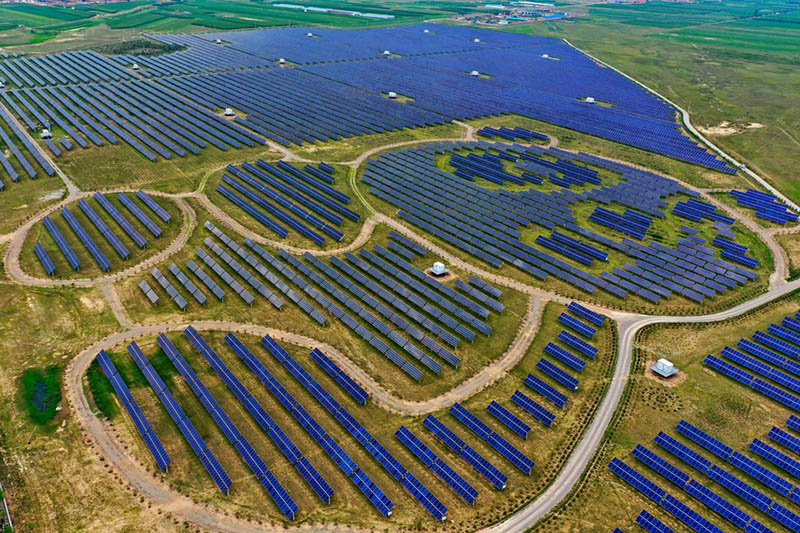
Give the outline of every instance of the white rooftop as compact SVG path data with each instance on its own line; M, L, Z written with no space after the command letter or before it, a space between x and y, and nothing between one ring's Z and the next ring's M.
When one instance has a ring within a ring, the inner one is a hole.
M673 363L666 359L661 358L657 361L651 366L651 370L656 373L664 377L670 377L678 372L678 370Z

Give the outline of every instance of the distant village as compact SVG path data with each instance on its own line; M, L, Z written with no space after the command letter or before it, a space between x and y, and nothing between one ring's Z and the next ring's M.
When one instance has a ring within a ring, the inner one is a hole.
M475 24L500 25L518 24L540 20L552 20L570 17L570 13L557 11L554 4L528 1L513 1L505 4L485 4L480 11L457 16L456 20Z

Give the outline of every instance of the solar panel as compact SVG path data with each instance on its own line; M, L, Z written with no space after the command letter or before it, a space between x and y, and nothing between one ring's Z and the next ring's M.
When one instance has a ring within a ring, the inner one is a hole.
M51 258L42 245L41 242L37 242L34 248L34 252L48 276L53 276L56 269L54 264Z
M610 470L616 475L632 486L635 489L656 503L660 503L667 495L665 490L634 469L616 457L608 465Z
M694 531L713 533L722 533L723 530L716 526L684 504L671 495L668 495L661 504L662 507Z
M749 447L750 450L765 459L793 477L800 478L800 463L796 460L784 453L758 439L754 439Z
M49 216L44 217L44 224L46 228L51 235L67 261L74 270L78 270L80 266L80 261L73 251L61 232Z
M733 452L731 448L684 420L681 420L676 427L677 431L688 438L719 457L724 460L728 460Z
M542 395L556 405L557 407L562 408L567 404L567 397L556 389L533 374L529 374L524 381L525 385Z
M154 458L159 469L166 471L171 461L159 438L146 418L139 405L131 394L127 385L106 352L102 349L97 355L98 362L104 373L110 382L121 402L131 417L136 427Z
M487 412L488 412L513 432L525 439L526 439L531 429L529 425L524 422L513 413L503 406L495 401L492 401L487 407Z
M694 479L685 487L686 492L696 499L700 501L708 507L716 512L735 526L742 529L751 521L751 516L740 509L736 506L703 485Z
M665 524L643 509L636 519L636 523L642 527L642 528L650 533L674 533L674 530L665 525Z
M349 394L360 404L365 405L368 398L366 391L353 381L351 377L342 370L329 358L321 351L316 347L310 355L320 366L324 370Z
M683 444L672 437L663 432L659 432L659 434L655 437L654 442L667 451L682 460L690 466L703 473L707 473L712 466L712 462L698 453Z
M690 476L676 467L668 461L662 458L645 447L639 444L632 452L635 457L680 488L684 488L690 479Z
M501 472L477 452L469 446L446 426L432 415L428 415L424 421L424 426L428 429L449 448L463 459L494 486L499 490L504 490L507 482L507 476Z
M286 490L269 470L266 464L217 401L185 359L180 352L164 333L157 337L157 342L162 349L197 397L200 402L225 436L231 445L235 447L256 478L264 487L282 513L292 520L299 508ZM200 350L203 355L208 355L210 349L200 337L194 328L189 328L184 332Z
M592 339L596 333L595 329L589 326L565 313L561 313L558 318L559 322L574 330L585 337Z
M545 426L550 427L555 419L555 415L526 395L518 390L514 392L511 398L513 402L542 422Z
M473 505L478 495L478 491L475 489L440 458L414 434L404 426L401 426L395 434L399 441L405 445L411 452L427 466L431 468L434 472L460 496L471 505Z
M773 502L771 498L747 483L716 465L714 465L708 473L710 478L759 509L765 511L770 507Z
M540 370L562 385L572 390L577 390L579 383L577 379L545 359L540 359L536 366Z
M132 342L128 346L127 350L138 366L187 441L190 445L209 474L222 492L227 494L232 483L229 477L215 456L186 415L175 398L136 343Z
M479 419L472 413L458 403L456 403L448 410L455 418L465 425L474 433L488 444L526 475L530 475L534 466L534 462L504 438L495 432L487 425Z

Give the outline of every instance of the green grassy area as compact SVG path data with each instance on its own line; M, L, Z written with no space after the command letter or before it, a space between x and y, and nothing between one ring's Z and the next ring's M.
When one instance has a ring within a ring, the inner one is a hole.
M87 372L87 380L91 398L99 413L108 419L112 419L120 412L114 399L114 390L106 376L103 373L97 360L93 360Z
M584 370L581 390L574 394L552 428L544 428L508 400L516 389L525 389L521 381L535 367L545 343L553 339L560 328L554 319L564 306L551 304L545 309L542 329L536 341L516 369L463 404L537 462L530 478L519 472L443 410L434 414L510 477L506 491L492 490L485 480L441 444L422 425L423 418L391 414L370 401L365 407L355 403L308 357L309 349L281 343L312 375L449 508L448 523L466 531L490 524L531 499L548 485L588 424L608 383L614 361L615 339L612 325L603 326L595 343L602 351ZM200 332L210 345L337 491L330 506L322 505L203 358L181 333L168 334L210 391L286 487L300 507L295 523L309 524L336 523L391 530L438 530L441 526L369 456L332 416L266 351L255 336L236 334L264 365L343 447L396 504L391 518L380 517L307 434L223 342L224 332ZM112 360L131 377L131 389L173 460L168 475L157 474L177 490L197 501L206 503L240 517L252 518L278 525L285 521L213 422L173 367L164 380L235 482L230 496L221 497L152 391L121 346L111 352ZM411 455L393 435L402 424L409 427L481 493L475 506L469 506ZM522 440L487 415L484 409L493 399L503 404L533 426L530 438ZM122 439L145 465L153 463L147 451L122 416L113 421ZM165 364L153 338L136 340L162 373Z
M332 13L323 13L278 7L268 2L241 0L186 0L171 2L145 1L81 4L70 6L54 6L27 4L3 4L0 8L0 46L22 46L39 42L29 38L31 29L41 29L53 32L54 46L47 50L54 50L75 45L77 30L82 36L82 45L119 42L132 35L144 32L191 32L215 30L230 30L305 25L349 28L414 23L473 11L481 4L477 1L391 0L381 2L354 0L320 0L305 4L311 6L389 15L395 15L390 19L379 19ZM110 41L97 33L93 28L111 36Z
M777 473L778 469L745 450L754 437L766 440L766 434L773 425L783 427L792 411L737 382L701 364L707 354L717 354L725 346L735 346L738 339L796 312L800 299L794 294L733 320L719 323L691 325L668 324L647 327L637 337L633 369L617 415L607 433L607 440L592 462L586 479L558 511L550 515L537 530L546 532L565 531L609 531L616 527L635 530L634 521L643 507L677 531L683 531L683 525L610 473L607 466L612 457L618 457L651 478L701 514L725 529L730 527L728 523L647 468L630 454L636 444L642 444L666 458L670 455L659 451L652 439L662 430L713 460L709 453L676 434L674 428L681 419L685 419ZM679 385L669 387L642 375L649 363L660 357L667 357L687 376ZM785 530L764 514L755 510L737 496L679 463L682 469L775 531ZM785 498L772 492L776 501L791 508Z
M15 458L0 462L0 476L13 513L15 531L59 531L66 527L89 531L105 530L110 514L135 523L137 528L165 532L164 517L138 505L138 499L121 488L118 483L94 457L90 447L84 441L79 427L65 402L46 427L38 426L29 417L21 391L22 375L28 369L65 368L71 358L90 345L119 328L99 290L26 288L10 282L0 273L0 405L0 443L5 458Z
M0 224L0 233L10 232L32 216L48 206L63 198L66 193L62 180L55 178L40 178L36 180L32 180L26 177L21 177L19 182L6 184L6 190L0 193L0 210L3 214Z
M75 202L67 206L71 212L110 261L112 266L110 272L122 271L160 252L177 238L185 221L182 212L173 201L163 198L154 197L155 201L171 214L172 220L168 223L163 223L133 192L126 195L139 206L163 231L161 237L156 238L124 207L115 194L105 196L140 233L147 241L147 246L141 250L105 211L94 198L85 199L99 216L100 216L129 250L131 255L124 261L116 252ZM69 243L81 262L79 271L73 270L42 222L38 222L31 229L22 248L19 261L23 270L33 276L46 277L44 269L33 251L36 242L41 242L56 266L55 278L62 279L91 278L104 274L92 256L59 212L51 215L51 219Z
M367 208L356 198L347 178L349 167L336 165L334 188L350 196L352 200L345 207L358 213L361 218L357 223L345 217L343 224L337 228L345 234L343 241L336 241L309 224L308 227L325 238L325 242L319 246L270 214L260 207L255 207L290 231L287 238L283 239L233 203L216 190L218 185L224 185L241 197L245 197L221 180L226 171L217 172L207 181L204 191L211 201L240 224L254 232L265 237L294 247L316 250L336 249L347 245L356 239L360 233L364 222L369 215ZM305 163L293 165L300 169L304 167ZM252 188L248 186L249 190L256 192ZM250 204L255 205L252 201L247 200Z
M222 151L212 146L208 146L198 155L189 155L183 158L175 156L170 160L159 159L155 162L149 161L124 142L117 145L100 147L92 146L84 150L77 148L59 161L61 168L74 179L79 187L90 190L140 186L146 185L150 189L173 193L195 191L209 175L222 169L230 163L237 164L243 161L259 159L275 160L281 156L265 146L244 147L240 149Z
M202 226L209 218L207 213L196 205L199 226L184 249L158 266L164 273L171 262L179 265L210 299L203 308L186 295L190 302L186 311L181 312L162 290L151 282L161 299L154 307L148 304L138 286L140 279L152 279L146 272L123 281L119 285L120 298L134 321L149 324L173 321L224 320L251 323L293 332L323 341L345 354L386 389L404 398L420 400L441 394L475 374L489 362L501 357L517 334L518 327L527 310L528 298L523 294L509 289L505 291L501 301L507 307L502 314L492 313L487 322L494 330L490 337L479 335L473 343L463 342L452 352L462 359L457 370L445 364L439 376L427 371L419 384L415 382L386 358L381 356L368 344L271 267L267 268L285 281L328 318L327 324L321 327L284 295L275 290L285 302L281 310L276 309L236 276L238 280L257 298L252 307L248 306L214 273L196 255L197 248L205 248L204 239L209 238L225 249L225 245ZM185 266L189 258L193 260L214 279L226 294L225 300L219 303ZM369 245L386 244L389 229L384 226L377 226ZM426 268L439 259L430 254L426 258L417 261L416 266ZM209 219L239 243L244 241L215 220ZM466 279L469 274L454 269L454 276L447 284L452 284L457 278ZM277 258L277 251L267 246L263 247ZM273 285L261 279L271 291Z
M464 128L456 124L448 123L442 125L411 129L407 128L382 134L364 135L326 143L308 144L292 149L298 156L308 159L335 162L345 162L353 160L366 151L382 146L395 143L417 141L427 139L455 139L464 137Z
M45 369L31 368L24 371L21 378L21 394L24 400L28 415L33 422L41 426L48 424L56 415L56 409L61 401L60 377L63 369L57 366L52 366Z
M660 92L689 111L696 127L709 128L726 122L734 126L736 133L730 134L707 133L712 141L754 169L795 200L800 199L800 185L794 178L793 156L800 145L796 132L800 123L800 111L784 95L797 93L800 88L800 76L793 66L800 46L800 37L796 29L798 7L790 2L780 1L758 2L751 0L739 0L722 3L704 1L680 4L657 2L635 5L599 5L588 7L587 16L559 22L537 23L509 27L508 30L566 39ZM764 127L747 128L753 122Z
M780 234L776 235L776 239L780 245L786 252L787 256L789 259L789 276L793 279L800 275L800 233L794 233L782 235Z

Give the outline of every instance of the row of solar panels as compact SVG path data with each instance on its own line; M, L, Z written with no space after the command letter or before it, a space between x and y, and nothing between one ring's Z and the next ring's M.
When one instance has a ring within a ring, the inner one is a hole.
M236 353L264 385L267 389L283 406L353 483L384 516L391 515L394 504L375 483L344 450L338 442L330 436L309 412L294 397L253 353L237 339L232 339L229 343Z
M346 264L337 259L332 259L331 263L339 267L351 277L392 305L407 316L427 329L455 348L459 342L457 336L472 342L478 334L464 325L464 318L471 316L466 313L460 316L443 311L441 307L433 303L433 299L442 300L437 295L431 295L432 290L398 271L398 277L390 276L386 270L382 270L376 265L388 266L385 262L362 247L360 257L350 253L345 254ZM367 262L365 258L372 261Z
M497 136L510 141L521 139L526 141L539 140L548 140L548 136L544 134L519 127L510 128L504 127L495 128L486 126L479 129L475 134L492 139Z
M216 457L185 413L176 399L137 344L133 341L127 348L129 353L134 360L172 419L222 493L227 494L233 482Z
M424 178L427 169L418 165L426 159L418 159L417 153L435 153L434 148L426 151L419 149L408 149L401 152L391 152L380 157L392 158L392 165L381 165L379 161L371 165L367 172L365 180L371 185L388 183L386 180L393 168L407 169L415 172L414 176L408 176L402 169L395 180L391 182L398 192L393 194L387 189L383 188L379 190L373 187L373 192L396 204L400 205L403 209L400 213L403 217L407 218L416 224L421 223L423 227L454 244L472 252L476 251L474 237L478 237L490 243L490 237L481 232L474 226L465 227L470 233L469 243L454 236L446 229L448 225L460 228L458 220L451 218L444 217L438 213L445 212L457 213L462 212L467 213L473 211L476 203L480 203L480 199L476 198L476 194L480 189L472 187L469 193L464 192L464 199L444 204L436 203L435 197L442 196L453 197L455 188L462 187L463 183L453 188L449 187L446 188L441 187L441 178L442 174L438 171L431 171L431 180L425 188L419 190L415 189L413 193L400 194L400 191L407 190L410 186L409 184ZM629 291L617 285L620 279L606 277L602 279L594 279L588 284L591 292L593 285L602 287L619 296L623 297ZM425 205L431 207L429 211L417 213L410 206L409 196L426 201ZM678 191L679 184L662 178L664 183L675 183L671 188L664 189L668 195ZM630 216L639 224L647 224L649 219L635 213ZM579 228L567 219L563 219L560 224L572 230ZM426 220L434 220L438 218L445 218L447 223L435 224ZM532 270L531 272L541 278L546 275L540 270ZM377 169L379 166L383 172L380 176L374 172L369 172L372 168ZM638 293L644 292L642 287L632 286L631 289ZM401 161L410 161L412 166L396 165ZM578 284L585 288L586 282L576 277ZM523 263L515 262L516 266L527 268L523 259ZM499 266L502 262L490 260L490 263ZM696 294L701 300L703 296L694 291L689 295ZM518 222L510 222L508 227L514 227ZM516 235L512 232L509 236L513 241ZM499 215L501 210L494 210L495 215ZM594 233L593 237L599 238L602 237ZM567 272L574 277L574 271ZM431 166L435 168L435 163L431 162ZM499 221L500 219L496 217L492 220ZM653 293L653 297L657 298L659 296ZM489 194L485 190L482 194ZM495 233L500 236L503 233ZM496 200L489 200L495 203ZM627 281L623 283L628 285ZM446 192L442 192L445 188Z
M262 343L268 350L327 411L334 418L360 443L393 478L399 481L436 519L442 521L446 519L447 508L395 457L312 376L305 369L301 364L297 361L273 339L267 336L262 339Z
M791 530L796 530L800 525L800 517L779 504L771 497L749 483L720 467L665 433L661 432L655 439L657 445L736 495L760 511L766 513ZM745 529L749 523L754 525L747 531L768 531L735 506L696 481L689 482L689 476L667 461L640 446L633 454L665 477L701 501L737 526ZM684 420L677 426L678 432L718 456L749 476L794 501L798 502L798 494L791 484L757 462L731 449L716 439ZM756 438L749 448L755 453L764 457L769 461L779 466L785 465L784 460L789 458L783 453ZM790 445L800 439L774 426L770 432L770 438L781 444Z
M111 263L105 254L70 210L66 206L61 212L64 219L84 246L94 258L101 270L108 271L111 267ZM126 246L105 221L85 199L80 199L78 204L82 211L123 260L130 257L130 252ZM136 229L102 193L96 193L95 198L98 203L135 243L141 247L146 246L146 241ZM44 225L63 254L66 261L73 269L78 270L81 263L68 241L49 216L44 218ZM156 236L161 236L161 229L151 220L149 216L124 193L120 193L118 197L121 203L144 225ZM54 275L55 267L51 260L44 259L40 252L36 252L48 275ZM167 215L169 214L159 206Z
M289 519L293 519L298 509L297 505L283 486L269 469L264 461L246 437L241 433L236 424L220 405L180 352L164 333L157 338L158 344L175 367L229 442L239 453L252 472L265 489L284 515ZM186 335L201 352L204 341L198 343L198 333L191 327L185 331Z
M96 145L117 144L120 138L149 160L154 161L158 155L170 160L173 154L184 156L188 153L197 154L210 143L223 150L265 143L262 138L184 100L154 84L137 81L121 83L101 83L17 90L7 93L6 99L30 129L51 128L51 120L82 148L89 146L84 137Z

